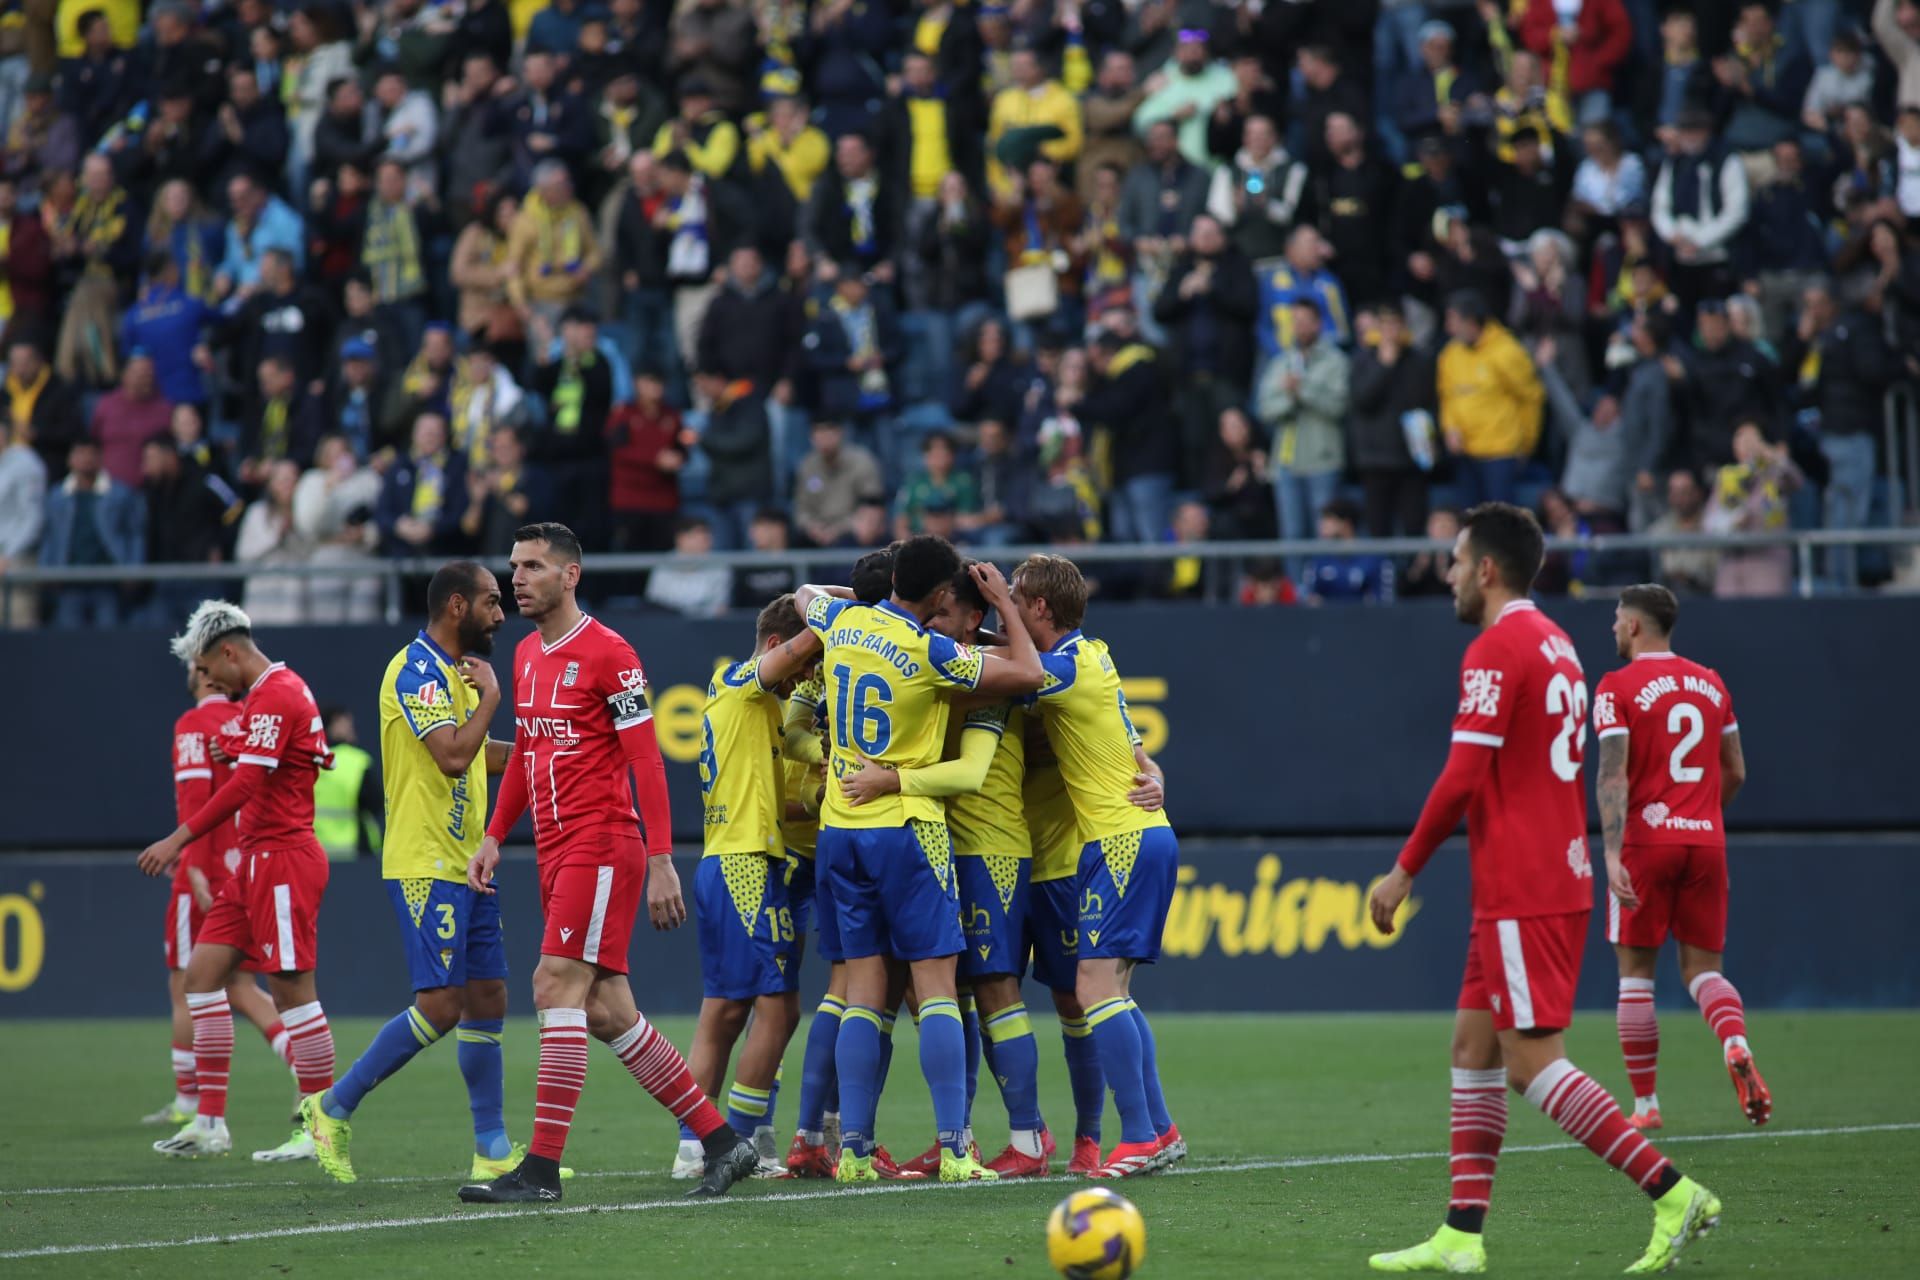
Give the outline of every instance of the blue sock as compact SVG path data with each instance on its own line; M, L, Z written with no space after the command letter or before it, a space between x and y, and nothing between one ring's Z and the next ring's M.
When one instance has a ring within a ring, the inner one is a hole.
M877 1104L884 1091L890 1070L894 1047L893 1034L897 1017L897 1012L880 1011L879 1016L880 1044L878 1061L873 1084L875 1121L877 1125ZM843 1129L845 1122L845 1111L843 1106L842 1111Z
M1157 1139L1146 1100L1142 1044L1126 997L1120 996L1103 1001L1087 1009L1086 1014L1098 1050L1101 1067L1121 1118L1123 1143L1143 1143Z
M491 1159L503 1159L511 1152L511 1146L503 1114L503 1061L501 1041L504 1019L470 1019L459 1023L456 1034L456 1051L460 1070L466 1082L473 1121L476 1154Z
M1068 1075L1076 1113L1075 1136L1100 1140L1105 1099L1105 1082L1097 1046L1085 1019L1061 1017L1061 1022Z
M797 1128L803 1133L819 1133L823 1127L825 1114L837 1101L835 1061L836 1043L846 1005L840 998L828 995L823 998L812 1020L805 1044Z
M728 1092L726 1119L735 1132L743 1138L751 1139L756 1128L769 1122L772 1089L757 1089L736 1081Z
M341 1079L323 1095L322 1103L328 1115L335 1119L348 1119L367 1094L383 1080L404 1065L421 1050L436 1042L441 1036L413 1005L389 1020L376 1034L372 1042Z
M923 1001L920 1008L920 1058L922 1070L932 1095L936 1129L940 1143L956 1155L965 1155L966 1097L966 1057L965 1034L958 1004L955 999L942 997Z
M966 1123L971 1126L973 1105L976 1096L979 1072L983 1049L980 1020L972 996L963 996L962 1001L962 1020L965 1049Z
M849 1006L840 1021L835 1054L837 1076L840 1084L843 1150L863 1157L871 1154L878 1094L874 1084L880 1079L882 1058L881 1011L859 1006Z
M761 1122L765 1126L777 1128L776 1121L776 1110L784 1073L784 1062L776 1066L776 1074L775 1079L769 1091L766 1115Z
M1157 1069L1157 1045L1147 1019L1136 1003L1129 998L1129 1004L1142 1047L1144 1084L1147 1104L1156 1135L1165 1134L1172 1126L1172 1122L1165 1102Z
M986 1019L984 1031L991 1048L990 1067L1000 1087L1012 1130L1039 1130L1043 1127L1038 1098L1038 1052L1028 1013L1023 1003L1015 1003Z

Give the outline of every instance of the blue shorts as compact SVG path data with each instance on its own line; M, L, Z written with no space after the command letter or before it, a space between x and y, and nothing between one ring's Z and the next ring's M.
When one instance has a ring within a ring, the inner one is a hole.
M791 929L783 929L780 962L786 991L796 991L805 950L805 935L814 911L816 870L813 858L800 856L788 849L784 876Z
M961 915L966 946L958 962L958 977L962 980L1008 974L1024 979L1030 950L1029 911L1031 860L1008 854L956 855L954 862L958 878Z
M1053 991L1073 994L1077 989L1077 967L1079 956L1079 898L1077 878L1069 876L1031 884L1029 890L1028 927L1032 942L1034 979Z
M846 959L885 955L908 961L955 955L964 949L950 838L944 822L914 821L894 828L821 828L817 851L817 893L830 894L837 913L841 948Z
M1082 940L1081 958L1118 958L1149 963L1157 961L1178 869L1178 843L1170 827L1154 827L1141 832L1109 837L1083 846L1077 880L1080 888L1079 929Z
M779 962L782 955L782 934L792 934L784 880L784 865L756 852L702 856L694 879L694 904L704 997L744 1001L786 990Z
M837 912L823 864L816 848L816 856L809 861L813 900L811 911L818 939L817 954L829 964L843 963L846 954L842 945Z
M385 884L399 923L412 989L416 991L463 986L471 980L506 979L508 970L497 895L478 894L467 883L436 879L386 879Z

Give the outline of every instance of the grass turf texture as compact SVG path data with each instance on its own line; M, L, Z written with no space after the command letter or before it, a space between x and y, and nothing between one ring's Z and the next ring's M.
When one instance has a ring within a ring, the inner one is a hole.
M598 1046L566 1158L581 1171L559 1213L466 1209L453 1199L471 1151L466 1100L451 1046L433 1048L373 1093L355 1118L356 1186L332 1185L313 1164L254 1165L247 1154L286 1137L291 1082L250 1027L240 1027L229 1118L237 1151L225 1159L180 1163L147 1149L165 1130L139 1127L137 1118L169 1095L163 1021L9 1022L0 1036L7 1122L0 1130L0 1275L377 1277L514 1274L763 1277L788 1266L805 1276L1045 1277L1045 1214L1075 1183L1063 1178L993 1187L916 1187L847 1194L817 1181L746 1184L725 1204L686 1205L666 1173L676 1134L662 1113ZM1167 1096L1194 1153L1185 1173L1125 1183L1149 1224L1149 1277L1365 1276L1367 1254L1424 1239L1442 1218L1446 1188L1447 1017L1163 1016L1155 1019ZM1920 1123L1913 1086L1920 1022L1912 1013L1756 1015L1751 1035L1776 1099L1775 1123L1757 1137L1738 1114L1712 1038L1695 1014L1664 1013L1660 1089L1670 1156L1724 1197L1726 1221L1682 1261L1684 1275L1910 1275L1920 1252L1920 1129L1791 1136L1786 1131ZM1583 1150L1514 1151L1566 1138L1516 1096L1489 1224L1491 1271L1507 1275L1614 1275L1639 1254L1651 1225L1648 1200ZM909 1023L904 1018L879 1131L898 1157L924 1149L932 1121ZM508 1023L508 1121L517 1140L528 1136L536 1045L530 1018ZM1621 1097L1625 1083L1610 1016L1588 1011L1572 1033L1572 1057ZM1040 1016L1043 1106L1065 1153L1073 1119L1055 1025ZM303 1235L26 1257L25 1249L175 1241L290 1229ZM985 1074L975 1124L988 1156L1005 1143L1004 1108ZM335 1025L343 1070L378 1024L351 1018ZM782 1138L789 1141L801 1071L796 1041L779 1105ZM691 1023L667 1018L662 1028L684 1047ZM133 1188L143 1188L24 1194L30 1188ZM356 1224L413 1219L407 1225L355 1230Z

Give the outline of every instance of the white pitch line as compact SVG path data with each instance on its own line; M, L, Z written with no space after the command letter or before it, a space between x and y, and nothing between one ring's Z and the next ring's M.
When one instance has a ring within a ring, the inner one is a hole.
M161 1240L85 1243L0 1251L0 1260L122 1252L284 1239L315 1235L413 1228L514 1218L717 1208L723 1205L773 1204L933 1191L973 1191L1022 1186L1036 1179L988 1183L908 1183L713 1200L666 1199L613 1204L571 1205L547 1209L484 1209L467 1212L299 1226ZM1445 1150L1404 1153L1354 1153L1193 1166L1170 1170L1167 1176L1191 1176L1363 1164L1394 1163L1449 1157ZM1660 1145L1840 1136L1920 1130L1920 1121L1877 1124L1664 1137ZM1563 1142L1504 1147L1502 1154L1537 1153L1584 1149L1577 1143ZM209 1189L179 1184L149 1184L167 1190ZM224 1184L234 1187L288 1185L280 1182ZM23 1193L0 1191L0 1198ZM1078 1181L1061 1176L1046 1181ZM624 1176L607 1172L597 1176ZM326 1186L316 1181L305 1185Z

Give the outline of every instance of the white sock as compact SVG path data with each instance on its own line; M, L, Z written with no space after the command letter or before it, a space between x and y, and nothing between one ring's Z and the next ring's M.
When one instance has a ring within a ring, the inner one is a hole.
M1728 1037L1723 1050L1729 1055L1735 1048L1748 1049L1748 1043L1745 1036L1736 1035Z
M1636 1097L1634 1112L1636 1116L1642 1116L1659 1109L1657 1093L1642 1097Z
M223 1134L227 1131L224 1117L209 1117L201 1116L196 1113L193 1123L200 1132L212 1134Z
M1041 1156L1044 1147L1040 1130L1016 1130L1011 1132L1010 1139L1012 1146L1023 1155L1036 1158Z
M825 1136L823 1131L814 1131L800 1130L798 1135L808 1146L824 1146Z

